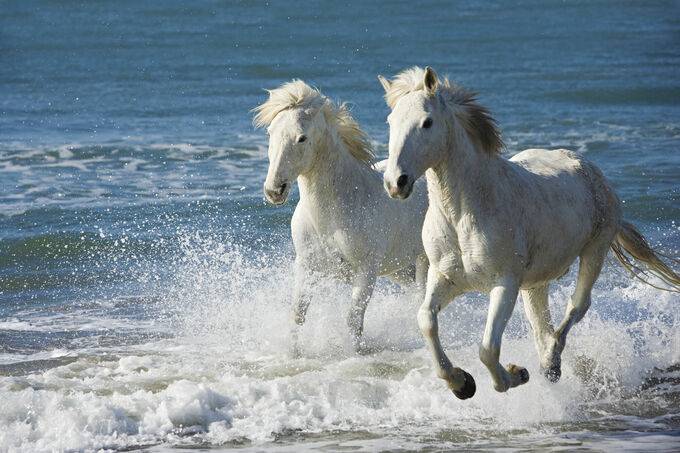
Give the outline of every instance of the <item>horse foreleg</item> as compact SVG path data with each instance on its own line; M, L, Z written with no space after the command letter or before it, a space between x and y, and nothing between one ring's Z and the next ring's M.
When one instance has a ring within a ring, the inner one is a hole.
M357 351L361 348L360 342L363 331L364 315L374 287L377 276L377 271L373 270L362 270L355 275L352 286L352 300L347 322L351 333L354 346Z
M484 334L479 353L481 361L486 365L494 382L494 388L501 393L511 388L526 383L529 379L528 371L524 368L511 364L504 368L499 361L503 331L512 313L518 294L518 287L516 283L508 281L501 285L493 288L490 294L489 310Z
M542 371L546 378L552 382L556 382L560 377L561 373L560 368L560 358L559 354L556 355L552 346L554 344L553 329L548 303L549 293L549 284L526 290L521 291L526 314L530 322L534 332L535 345L539 358Z
M424 288L426 285L429 266L429 261L426 254L424 253L416 258L415 278L415 282L419 287Z
M294 271L294 285L292 302L291 307L291 312L293 320L295 324L291 331L291 343L293 355L300 355L299 344L299 328L305 322L307 310L310 304L312 297L311 290L312 290L310 270L296 259Z
M427 342L434 359L434 365L438 377L445 380L448 386L459 399L467 399L474 395L476 388L475 382L471 375L459 368L453 366L442 348L438 333L438 313L450 303L461 292L437 270L433 267L429 267L425 299L418 312L417 317L419 327Z
M304 324L307 310L311 301L310 280L310 270L297 261L295 263L294 287L292 305L292 314L295 324L300 325Z

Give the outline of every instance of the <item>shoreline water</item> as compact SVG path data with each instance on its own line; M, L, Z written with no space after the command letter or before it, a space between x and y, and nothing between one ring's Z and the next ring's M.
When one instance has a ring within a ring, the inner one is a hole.
M441 313L441 338L448 355L476 377L479 393L462 403L436 378L414 316L420 301L411 293L381 279L365 316L370 355L354 355L345 325L349 288L332 280L321 284L302 332L302 357L289 354L292 247L289 223L298 196L296 187L282 207L267 206L261 191L268 164L265 132L252 130L250 110L265 100L266 91L298 76L334 99L353 101L352 114L372 137L378 157L387 155L387 109L377 75L390 76L412 65L429 66L480 93L479 102L493 110L507 145L507 157L525 148L566 148L582 153L602 170L621 197L624 217L639 227L653 246L672 256L680 256L680 89L678 85L680 9L668 2L491 2L394 4L365 2L360 9L329 1L311 2L302 10L286 2L207 2L189 5L173 0L161 4L93 2L78 4L32 0L3 3L0 31L0 451L65 451L326 450L519 450L674 451L680 446L680 336L677 295L660 292L620 274L608 263L595 287L591 310L568 339L562 381L552 386L540 377L530 327L518 302L503 342L502 361L528 366L530 382L503 395L495 392L477 353L488 302L480 293L463 296ZM575 268L551 287L550 302L554 319L561 317L575 282Z

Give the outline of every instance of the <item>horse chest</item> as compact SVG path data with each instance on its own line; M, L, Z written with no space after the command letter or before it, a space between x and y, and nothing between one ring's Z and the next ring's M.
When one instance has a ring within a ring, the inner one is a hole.
M358 251L362 248L361 240L345 222L339 222L331 217L325 219L321 217L314 227L319 241L323 246L324 251L330 260L338 266L343 267L356 264Z
M450 280L458 284L464 277L464 266L461 257L461 253L458 241L458 236L452 225L442 216L430 209L427 213L423 227L422 236L423 244L427 256L431 266L435 267L445 276Z
M498 272L499 263L505 262L505 257L516 255L513 251L509 249L511 241L502 241L500 245L484 231L469 224L460 224L455 226L444 216L435 214L427 216L423 231L423 241L428 258L431 264L450 280L460 287L475 288L485 287L488 280L493 278Z

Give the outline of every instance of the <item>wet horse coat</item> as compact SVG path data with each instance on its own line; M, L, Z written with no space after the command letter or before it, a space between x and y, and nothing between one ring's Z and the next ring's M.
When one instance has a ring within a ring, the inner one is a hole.
M418 313L418 323L431 349L437 373L461 399L471 397L476 389L472 376L453 365L444 352L438 336L438 313L458 295L475 290L489 294L489 311L479 355L491 374L495 389L502 392L529 381L527 369L511 364L503 367L499 361L503 331L521 291L527 316L534 330L536 347L544 374L553 382L560 378L561 356L569 330L584 316L590 305L592 290L610 246L626 266L625 251L676 289L680 286L680 278L664 264L632 225L622 220L619 200L602 173L582 156L566 150L526 150L507 160L499 156L502 142L495 123L488 110L476 102L474 94L439 79L433 70L416 67L401 73L392 81L380 77L391 112L387 119L390 125L389 158L384 177L385 188L393 198L408 199L415 182L421 175L426 174L430 202L422 233L424 245L430 263L425 300ZM576 258L580 258L577 286L568 303L566 314L557 328L553 327L548 306L549 282L565 274Z
M291 221L292 236L296 252L293 306L294 321L299 325L304 322L316 279L311 276L315 271L343 279L352 285L352 299L348 322L356 348L360 347L364 313L377 277L382 274L404 285L415 278L424 284L427 262L420 236L427 205L427 192L424 184L416 189L413 198L407 205L392 199L383 191L382 174L372 163L371 148L367 136L353 119L344 104L337 106L318 91L298 79L269 92L269 100L256 109L255 126L266 126L270 137L269 146L270 165L264 187L265 195L270 202L277 205L284 202L294 181L298 180L300 199Z

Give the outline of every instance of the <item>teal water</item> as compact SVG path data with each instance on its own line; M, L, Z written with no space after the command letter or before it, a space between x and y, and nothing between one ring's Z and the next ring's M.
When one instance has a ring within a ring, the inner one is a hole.
M0 401L0 451L86 451L148 448L153 451L200 448L298 450L582 449L677 449L680 444L680 343L677 295L658 292L606 267L595 291L593 308L569 339L562 382L553 386L540 380L529 327L519 304L506 333L503 358L528 366L531 382L504 395L496 394L476 355L486 312L485 297L469 294L442 313L442 337L447 351L478 379L478 393L469 403L455 400L433 374L428 354L414 320L415 296L381 281L367 313L366 336L377 352L363 357L352 353L344 324L349 290L340 284L325 281L303 331L303 358L289 356L288 337L293 252L288 226L297 195L279 209L266 204L261 190L267 167L265 133L252 130L250 110L267 99L264 90L301 77L334 99L352 101L354 116L371 135L379 156L387 155L387 110L376 75L390 76L413 65L429 66L474 89L499 122L510 155L528 147L563 147L582 152L604 171L619 193L626 218L637 224L653 244L674 257L680 255L680 9L677 2L539 1L495 2L264 2L98 2L0 1ZM574 283L574 270L551 290L553 317L561 316Z

